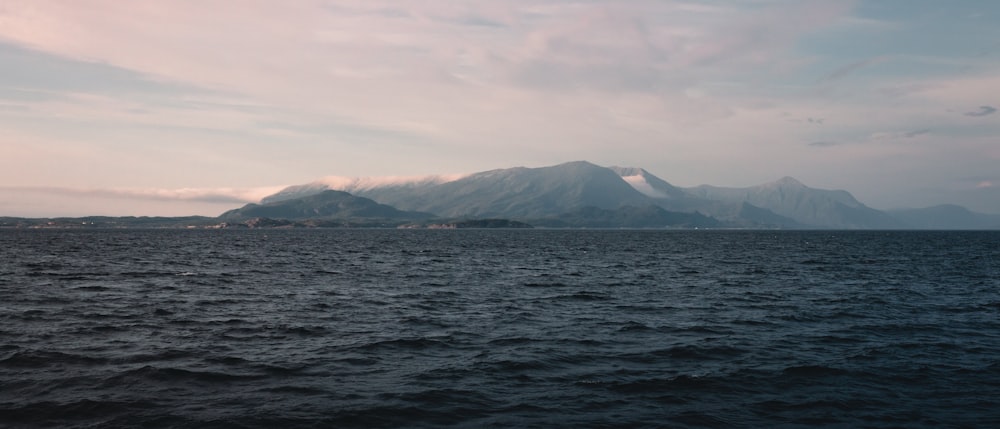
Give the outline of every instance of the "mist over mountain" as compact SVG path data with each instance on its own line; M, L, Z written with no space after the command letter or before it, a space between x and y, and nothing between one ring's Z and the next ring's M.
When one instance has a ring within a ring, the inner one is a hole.
M709 200L734 203L745 203L762 208L806 226L849 229L866 228L900 228L904 226L901 222L885 213L866 206L858 201L848 192L841 190L826 190L810 188L792 177L784 177L776 181L760 185L743 188L729 188L704 185L686 189L688 193Z
M784 177L773 182L741 188L704 185L689 188L677 187L641 168L633 167L602 167L583 160L548 167L532 168L520 167L491 170L467 175L375 178L326 178L313 183L289 187L264 199L264 205L247 205L242 213L266 216L282 214L345 216L349 213L368 215L366 211L331 211L329 203L317 208L308 197L335 190L368 200L386 210L390 208L413 216L417 213L445 218L509 218L548 226L609 227L698 227L870 229L937 228L998 228L1000 224L992 215L977 214L956 206L950 208L948 217L940 213L945 209L929 209L883 212L864 205L846 191L811 188L791 177Z
M652 198L668 200L684 200L688 198L687 193L682 189L674 186L666 181L655 176L642 168L630 167L620 167L614 166L607 168L620 176L625 181L634 188L644 194Z
M907 226L918 229L1000 229L1000 215L996 215L975 213L961 206L947 204L919 209L900 209L887 211L894 217L905 223Z
M272 203L318 193L328 189L342 191L357 195L377 188L382 190L395 189L404 192L457 180L467 175L430 175L426 176L400 176L378 177L353 177L329 176L307 184L289 186L279 192L265 197L261 200L262 204Z

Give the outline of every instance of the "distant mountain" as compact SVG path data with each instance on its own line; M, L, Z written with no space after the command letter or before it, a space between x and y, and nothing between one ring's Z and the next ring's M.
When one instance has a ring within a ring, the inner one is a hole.
M774 182L743 188L730 188L705 185L689 188L677 187L641 168L629 167L601 167L585 161L576 161L547 167L533 168L519 167L486 171L467 175L367 178L328 177L309 184L290 187L264 199L263 207L282 202L292 202L330 190L342 191L409 213L422 213L439 218L504 218L570 225L642 226L655 224L674 225L685 224L677 219L669 220L648 207L656 207L670 213L713 218L719 227L752 228L821 228L842 229L957 228L996 225L991 217L984 215L953 216L928 220L926 212L896 212L892 215L869 207L858 201L847 191L810 188L793 178L785 177ZM288 210L301 215L315 211L308 201ZM351 215L349 211L335 216Z
M281 199L263 204L248 204L244 207L226 212L219 217L223 220L242 220L254 218L293 219L313 219L334 218L345 219L360 218L397 219L401 220L422 219L433 217L433 215L425 213L402 211L390 206L378 203L367 198L355 196L343 191L325 190L318 193L292 199Z
M976 213L957 205L940 205L921 209L909 209L889 210L889 214L904 224L905 227L917 229L1000 229L1000 215L992 215Z
M638 190L652 199L654 203L669 210L693 213L704 213L724 222L728 227L751 228L803 228L803 224L768 210L738 199L721 200L706 198L686 189L675 186L641 168L627 167L609 167L624 180Z
M685 189L688 194L710 200L734 203L748 203L756 207L766 209L776 214L790 219L806 227L838 228L847 229L870 228L899 228L903 226L899 221L885 213L866 206L858 201L848 192L841 190L826 190L810 188L793 178L785 177L774 182L745 188L728 188L705 185Z
M764 209L753 205L746 202L742 202L737 212L732 216L726 217L730 223L740 227L750 228L761 227L766 228L795 229L808 228L808 226L798 222L793 219L779 215L770 210Z
M955 204L884 212L865 206L846 191L811 188L791 177L755 186L739 188L704 185L688 188L675 186L639 167L602 167L582 160L552 166L536 168L517 167L459 175L353 178L329 176L310 183L288 187L256 203L229 211L216 218L108 218L36 219L0 218L0 228L69 227L245 227L249 228L348 227L521 227L524 223L552 227L611 228L761 228L894 229L1000 229L1000 215L977 214Z

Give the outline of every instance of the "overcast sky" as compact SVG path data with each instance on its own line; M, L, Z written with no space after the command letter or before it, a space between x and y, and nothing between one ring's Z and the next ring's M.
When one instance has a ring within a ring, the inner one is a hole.
M866 204L879 209L958 203L978 211L1000 213L1000 4L993 0L741 1L454 0L400 1L242 0L238 1L0 0L0 215L215 215L288 186L330 176L453 174L519 166L538 167L583 159L597 164L642 167L675 185L749 186L791 175L811 187L848 190Z

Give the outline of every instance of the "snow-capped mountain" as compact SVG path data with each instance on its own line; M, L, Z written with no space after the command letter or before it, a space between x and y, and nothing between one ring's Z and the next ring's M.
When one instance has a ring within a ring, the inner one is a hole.
M730 227L827 228L904 228L910 225L884 212L867 207L846 191L810 188L790 176L768 183L742 188L731 188L703 185L689 188L677 187L641 168L631 167L601 167L583 160L551 166L536 168L519 167L456 175L370 177L355 178L331 176L306 184L289 187L262 200L265 204L300 198L329 190L346 192L406 211L428 213L442 217L501 217L520 220L551 219L571 213L577 218L588 213L599 213L607 220L611 211L627 210L628 214L645 207L655 206L668 211L709 216ZM613 216L629 216L622 212Z

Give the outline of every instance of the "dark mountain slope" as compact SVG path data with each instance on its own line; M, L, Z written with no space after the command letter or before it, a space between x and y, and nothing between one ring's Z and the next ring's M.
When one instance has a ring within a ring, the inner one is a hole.
M241 208L229 211L219 217L223 220L239 220L259 217L281 219L309 219L332 218L347 219L356 218L399 219L422 219L432 217L432 214L402 211L390 206L378 203L370 199L356 196L340 191L327 190L314 195L293 199L274 202L261 205L255 204L249 204Z

